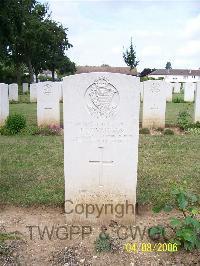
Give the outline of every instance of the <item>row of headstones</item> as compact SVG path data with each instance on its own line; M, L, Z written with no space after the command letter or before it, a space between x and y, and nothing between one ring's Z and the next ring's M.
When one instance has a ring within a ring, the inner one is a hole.
M184 83L182 88L184 92L184 102L193 102L195 97L196 83L188 82ZM167 102L172 102L173 97L173 93L180 93L181 91L181 83L171 83L163 81L159 81L162 82L163 82L167 95ZM143 101L143 96L144 84L149 81L143 81L145 82L141 82L141 101Z
M62 99L62 82L42 82L40 83L30 84L30 102L37 102L37 118L38 126L47 125L53 125L60 126L60 107L59 103ZM18 84L13 84L7 85L9 84L0 83L0 126L4 124L9 114L9 101L18 101ZM28 82L27 84L27 90L28 92Z
M142 125L143 128L165 128L166 101L169 101L169 96L172 97L173 85L176 92L180 89L180 83L176 83L172 84L161 81L146 81L141 83L140 82L141 95L140 93L143 102ZM53 125L60 126L60 107L59 103L63 97L63 93L62 82L42 82L40 83L30 84L30 102L37 102L37 120L38 126L47 125ZM17 84L10 84L9 86L6 84L1 84L1 97L2 101L1 106L1 121L5 121L6 117L8 116L9 110L9 106L6 99L9 94L9 100L17 100L18 94L18 88ZM196 95L195 99L194 122L200 121L200 112L199 108L200 104L199 94L199 83L193 83L184 86L185 94L192 96L192 95Z
M193 102L194 98L196 83L188 82L187 83L183 83L184 97L184 101L187 102ZM167 102L172 102L173 93L180 93L181 91L181 83L168 83L163 81L165 85L165 89L167 94ZM18 85L16 84L10 84L9 87L9 100L12 101L18 101ZM33 83L35 84L30 84L30 102L36 102L37 100L37 88L42 84L40 83ZM22 85L23 89L23 93L28 92L29 88L29 84L27 83L23 83ZM145 82L141 82L141 101L143 101L143 91ZM59 82L57 83L60 84L60 100L62 100L62 84L63 83Z
M10 84L8 86L8 93L9 101L16 101L16 103L19 99L18 98L19 92L18 88L18 84L14 83ZM23 93L24 93L28 92L29 88L29 84L27 83L23 83L22 85L22 89Z
M18 84L14 83L13 84L9 84L8 86L8 90L9 100L12 101L16 101L17 103L18 99L19 92L18 89ZM23 93L24 93L28 92L29 88L29 84L27 83L23 83L22 85L22 89Z
M9 101L16 101L16 103L19 99L18 98L19 92L18 88L18 84L14 83L8 85L8 93ZM43 83L42 82L40 83L36 83L30 84L30 102L37 102L37 88L39 88L41 87ZM29 84L27 83L23 83L22 85L23 89L23 93L28 92L29 90ZM60 82L55 82L55 84L59 84L60 94L60 100L62 100L62 83Z
M167 101L171 101L172 97L174 83L168 83L164 81L154 81L150 80L143 82L142 87L141 94L143 97L143 102L142 125L143 128L165 128L166 103ZM185 83L184 88L183 86L184 92L184 97L185 101L191 102L195 100L194 111L193 121L195 122L200 121L200 82L196 83ZM174 91L179 91L177 90L181 88L179 83L175 83Z

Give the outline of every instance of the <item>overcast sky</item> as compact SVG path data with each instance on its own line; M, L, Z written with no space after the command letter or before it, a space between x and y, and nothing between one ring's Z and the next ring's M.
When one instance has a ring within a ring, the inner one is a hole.
M75 46L66 53L77 65L97 65L108 64L112 66L125 66L122 55L123 49L129 46L131 37L133 38L133 42L136 50L137 56L140 61L138 68L140 70L146 67L153 68L164 68L167 61L171 62L173 68L185 68L198 69L200 66L200 1L185 0L181 1L164 0L150 1L151 0L139 1L119 1L115 0L99 1L92 0L88 1L48 0L49 1L40 0L40 2L48 2L53 19L62 23L68 30L69 41Z

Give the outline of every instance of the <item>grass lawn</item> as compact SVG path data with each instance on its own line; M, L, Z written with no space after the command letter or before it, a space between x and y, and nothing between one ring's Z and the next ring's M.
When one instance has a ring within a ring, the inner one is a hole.
M64 201L63 143L63 136L37 136L19 135L17 136L0 136L1 169L0 184L0 202L21 205L36 205L40 204L53 205L62 205ZM189 135L160 136L140 135L139 156L138 183L138 201L142 203L155 204L169 197L173 185L179 185L187 181L187 187L192 190L199 193L200 189L200 141L199 136ZM24 103L10 104L10 113L23 113L26 117L28 125L36 125L36 103L28 103L28 95L24 96L19 96ZM180 111L188 109L192 115L193 109L193 103L167 103L166 123L172 125L176 124L177 115ZM61 113L62 111L62 102L61 105Z
M64 183L63 160L63 136L0 136L1 164L0 193L0 202L13 204L24 205L46 204L49 205L62 205L64 201ZM159 203L164 199L169 197L172 186L176 184L180 185L187 180L187 187L199 193L200 189L200 166L199 162L200 156L200 145L199 136L186 135L180 136L158 136L140 135L139 155L138 186L138 201L142 203Z
M63 160L63 142L61 136L0 136L1 164L0 193L0 203L10 203L23 205L32 204L30 205L39 204L61 204L64 199L64 183Z

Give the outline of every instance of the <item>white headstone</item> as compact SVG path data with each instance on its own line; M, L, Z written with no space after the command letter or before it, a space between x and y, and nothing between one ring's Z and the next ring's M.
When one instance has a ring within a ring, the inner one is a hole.
M166 98L167 102L172 102L173 91L173 87L171 83L169 83L165 82L165 84Z
M140 82L140 100L143 101L143 82Z
M154 80L144 81L144 91L143 106L143 110L142 127L145 128L164 128L165 126L165 122L166 102L166 98L165 83L166 82L157 80L153 81Z
M9 100L12 101L18 101L18 84L10 84L9 87Z
M181 83L177 83L179 82L175 83L172 83L173 85L174 90L172 91L175 93L180 93L181 85Z
M191 82L188 82L184 84L184 101L187 102L192 102L194 101L194 97L196 84Z
M64 157L65 179L65 211L68 213L71 206L69 201L73 201L73 207L77 204L88 204L102 206L102 204L110 204L115 208L118 203L125 205L126 201L134 206L122 217L123 221L134 221L134 208L136 201L137 168L138 156L139 122L140 90L140 83L138 78L127 75L104 72L97 72L95 73L79 74L63 78L64 122ZM95 208L95 213L87 218L83 215L75 213L66 214L68 221L87 221L98 222L118 218L113 214L109 213L100 215L99 219L96 218L97 213Z
M24 83L22 84L23 92L23 93L28 92L28 86L29 84L28 83Z
M40 82L37 91L37 120L38 126L60 126L60 106L59 101L60 93L59 88L57 84L52 82Z
M30 84L30 102L37 102L37 87L40 85L37 83L32 83L34 84Z
M195 122L199 121L200 123L200 82L197 82L196 86L195 97L195 105L194 118L194 122Z
M0 126L4 125L5 121L7 118L9 114L9 106L8 89L8 85L3 83L0 83Z
M59 87L60 94L59 98L61 102L63 99L63 93L62 82L54 82L57 83Z

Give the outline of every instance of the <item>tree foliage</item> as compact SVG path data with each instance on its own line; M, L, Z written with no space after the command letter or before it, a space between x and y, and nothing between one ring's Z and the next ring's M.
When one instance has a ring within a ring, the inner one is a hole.
M166 65L165 69L172 69L172 67L171 62L167 62Z
M157 69L154 69L146 68L140 73L140 77L144 77L148 75L154 71Z
M139 63L140 62L136 60L136 53L133 46L132 39L131 37L131 41L129 49L125 49L127 50L123 53L123 58L125 62L127 65L128 66L130 67L130 70L134 69Z
M52 71L52 78L54 79L55 71L60 68L60 63L66 62L65 59L66 55L65 54L66 50L72 47L67 38L67 30L60 24L52 20L48 10L48 5L39 3L37 0L0 0L0 33L1 31L0 40L0 63L7 67L9 64L14 66L16 74L19 83L20 69L23 64L27 66L29 73L31 83L33 80L33 75L37 75L43 70L48 69ZM69 59L67 66L71 69L70 61L73 64Z

